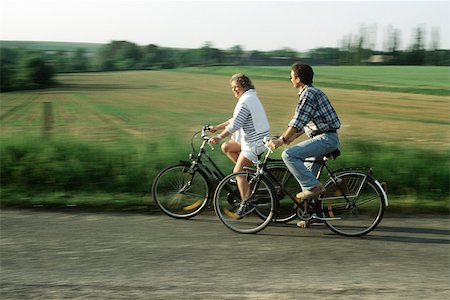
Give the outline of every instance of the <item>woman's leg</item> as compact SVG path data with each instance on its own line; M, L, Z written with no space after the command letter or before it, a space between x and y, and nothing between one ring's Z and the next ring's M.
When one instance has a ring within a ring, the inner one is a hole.
M239 176L236 178L238 187L242 201L247 199L249 195L250 187L245 177L243 176ZM244 167L253 165L253 163L242 154L240 155L239 155L235 166L233 170L233 172L238 172L244 170Z
M235 141L233 140L231 140L226 142L221 145L222 152L232 161L235 163L237 162L239 155L241 151L241 145Z

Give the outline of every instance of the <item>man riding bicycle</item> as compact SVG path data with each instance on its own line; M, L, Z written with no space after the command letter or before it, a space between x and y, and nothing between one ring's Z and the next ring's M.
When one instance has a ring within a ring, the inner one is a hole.
M339 147L339 138L337 132L341 124L336 112L332 106L327 96L319 89L312 85L314 73L312 67L306 64L294 63L291 68L290 80L294 88L299 89L299 101L295 113L286 130L279 138L270 142L269 146L274 149L279 147L284 144L289 144L304 133L308 135L310 139L301 142L283 151L282 158L288 168L299 183L303 190L296 195L296 199L299 203L304 199L311 198L324 192L325 190L323 186L316 177L320 165L301 161L307 158L312 158L324 155L331 152Z

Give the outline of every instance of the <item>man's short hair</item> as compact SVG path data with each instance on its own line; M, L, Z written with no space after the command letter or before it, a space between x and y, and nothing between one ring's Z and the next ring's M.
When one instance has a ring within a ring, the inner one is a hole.
M292 65L292 69L296 75L298 77L299 77L301 82L306 85L311 85L313 82L314 73L312 68L310 65L297 62Z

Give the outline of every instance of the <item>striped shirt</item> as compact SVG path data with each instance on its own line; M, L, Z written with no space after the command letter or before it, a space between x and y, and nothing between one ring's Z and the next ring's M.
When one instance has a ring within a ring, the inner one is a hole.
M304 129L305 133L310 137L330 130L336 130L340 128L341 124L339 119L327 96L319 89L313 86L305 86L303 90L299 94L299 101L293 118L289 123L289 125L298 129Z
M233 117L229 120L230 122L226 128L231 134L240 129L243 131L243 139L248 144L254 143L263 140L264 137L269 136L269 123L263 107L254 90L252 89L245 92L240 98L234 110Z

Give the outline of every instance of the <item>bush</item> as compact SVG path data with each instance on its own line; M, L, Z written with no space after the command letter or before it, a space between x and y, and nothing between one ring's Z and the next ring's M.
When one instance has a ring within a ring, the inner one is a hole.
M141 193L148 193L153 179L162 168L186 158L190 147L180 147L174 150L170 140L160 141L156 144L138 145L124 142L119 145L103 144L95 144L73 140L55 139L42 141L35 138L19 139L1 143L1 187L14 187L21 190L40 191L87 191ZM388 183L389 194L410 197L443 200L449 200L449 153L440 153L417 149L405 149L397 146L376 144L360 141L347 141L342 148L342 155L335 161L329 163L333 169L355 166L369 166L373 168L375 178ZM229 162L216 150L220 167Z

